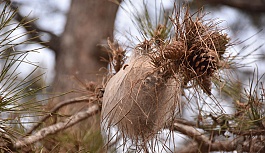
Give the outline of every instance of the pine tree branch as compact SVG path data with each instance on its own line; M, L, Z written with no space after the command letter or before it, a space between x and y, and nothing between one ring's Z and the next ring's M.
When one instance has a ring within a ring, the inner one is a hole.
M49 48L54 51L56 55L59 53L60 45L59 46L60 41L60 37L59 37L53 33L49 31L40 28L33 22L29 22L27 21L31 21L32 20L28 19L27 20L23 22L27 22L28 22L28 26L24 26L24 28L28 31L36 31L35 33L31 33L30 32L29 37L34 38L32 37L36 38L33 40ZM40 33L46 33L50 36L50 40L47 42L42 41L40 38ZM15 18L16 18L18 22L20 22L25 18L18 12Z
M265 12L265 2L261 0L251 0L253 1L245 0L204 0L205 2L215 4L220 4L229 6L237 8L242 10L254 12Z
M52 32L47 30L42 29L33 22L34 20L27 17L26 18L23 16L21 14L18 10L15 18L18 22L26 23L28 24L24 25L25 30L30 31L32 32L28 34L30 38L34 38L33 41L37 41L36 42L41 44L49 48L54 51L56 55L59 53L60 47L59 42L60 44L60 37L59 37ZM40 39L40 33L45 33L49 35L50 36L50 40L48 42L44 42L44 41ZM10 1L11 0L5 0L7 4L8 3L11 3L10 8L15 11L17 10L17 7L13 5L12 4Z
M33 126L27 133L27 135L31 134L34 131L43 123L50 117L54 114L61 108L67 105L76 103L85 102L93 102L97 100L98 100L98 99L92 96L90 97L86 96L83 96L74 98L58 103L53 109L49 111L49 114L43 117L42 118L39 122L39 123Z
M32 144L44 138L49 135L54 134L65 129L70 127L87 118L94 115L100 111L99 106L96 104L94 104L87 108L86 110L79 112L63 121L53 125L43 128L37 132L29 136L28 136L16 141L14 144L14 148L21 148L28 145Z
M239 150L247 152L260 152L265 151L265 148L263 144L260 144L260 141L257 141L257 139L258 138L249 136L248 140L247 138L243 136L239 136L231 140L219 141L214 141L213 143L209 137L198 131L195 127L175 122L173 125L173 129L171 130L177 131L189 137L193 140L196 141L189 144L177 151L179 153L195 153L200 152L221 151L232 151Z

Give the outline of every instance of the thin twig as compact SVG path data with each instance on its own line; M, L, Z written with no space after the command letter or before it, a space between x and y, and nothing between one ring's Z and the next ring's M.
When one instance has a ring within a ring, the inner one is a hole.
M258 143L250 145L249 141L250 142L256 138L249 137L249 139L245 139L245 137L241 136L239 136L231 140L217 141L212 142L210 138L205 135L197 130L194 126L185 125L177 122L176 121L173 125L173 129L170 129L176 131L177 131L191 138L195 141L189 144L177 151L179 153L195 153L199 152L220 151L233 151L237 150L239 145L243 146L242 147L242 150L248 152L249 152L251 147L252 151L258 152L261 151L265 151L265 149L263 145Z
M75 103L86 102L92 102L96 100L96 98L91 96L91 97L86 96L82 96L80 97L74 98L58 103L53 109L49 111L49 114L45 116L34 126L28 131L26 135L29 135L34 131L44 122L55 113L61 108L67 105Z
M29 136L23 138L19 140L14 143L14 148L20 148L34 143L44 138L49 135L54 134L65 129L70 127L87 118L94 115L99 112L99 106L96 104L94 104L86 109L86 110L79 112L63 121L53 125L43 128L37 132Z
M209 138L207 137L202 133L198 131L195 127L182 124L178 123L174 123L173 126L174 130L177 131L181 132L183 134L188 136L192 138L197 142L203 142L203 144L208 145L212 144L211 143Z

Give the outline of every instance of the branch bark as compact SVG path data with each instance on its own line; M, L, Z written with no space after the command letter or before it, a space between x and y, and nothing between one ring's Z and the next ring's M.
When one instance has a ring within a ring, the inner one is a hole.
M92 96L91 97L85 96L80 96L82 97L73 98L69 100L64 101L57 104L53 109L49 111L49 114L43 117L39 122L39 123L32 127L27 133L28 136L30 134L35 130L44 122L55 113L61 108L67 105L76 103L85 102L92 102L98 99Z
M254 12L265 12L265 2L261 0L251 0L253 1L245 0L204 0L205 2L215 4L220 4L229 6L237 8L243 10Z
M44 138L49 135L54 134L65 129L70 127L83 120L89 117L94 115L99 112L99 107L96 103L85 110L77 113L74 115L63 121L53 125L46 127L31 135L23 138L19 140L14 143L14 148L21 148L24 146L26 146L34 143Z
M183 148L177 151L179 153L195 153L200 152L221 151L234 151L239 149L239 146L242 151L249 152L260 152L265 151L265 147L256 140L258 138L252 137L254 138L251 137L247 139L243 136L239 136L231 140L219 141L211 141L211 139L202 133L198 131L195 127L183 124L176 122L173 124L173 129L171 130L177 131L189 137L195 141L194 143L191 143L187 145Z

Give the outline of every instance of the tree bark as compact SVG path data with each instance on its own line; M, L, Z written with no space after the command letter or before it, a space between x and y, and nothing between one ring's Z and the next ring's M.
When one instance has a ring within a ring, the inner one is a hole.
M114 23L118 5L112 3L106 0L89 1L85 0L80 0L78 1L72 1L71 7L68 16L67 21L64 32L61 39L60 47L60 51L56 57L56 74L54 84L54 89L55 93L63 93L72 92L60 98L60 101L74 97L78 97L82 95L86 95L86 84L90 81L95 81L101 84L102 77L105 71L98 71L102 68L106 68L108 63L100 61L101 56L107 56L99 45L108 37L113 38ZM70 106L71 108L70 112L74 112L80 108ZM52 107L58 102L52 102Z
M62 35L60 43L60 50L56 56L56 74L53 86L53 93L58 94L69 93L48 103L48 110L52 110L58 102L77 97L83 96L88 94L86 87L86 83L93 81L101 83L103 74L107 71L98 71L102 68L107 68L108 63L100 61L101 57L107 55L99 46L108 36L111 40L113 37L114 24L117 10L118 10L118 5L106 0L72 0L64 32ZM94 133L99 133L96 137L100 137L99 118L96 114L96 116L83 121L66 131L77 143L67 148L77 147L87 131ZM58 112L60 116L66 116L72 115L86 108L90 104L86 103L75 103L60 109ZM58 140L48 140L50 143L45 145L47 149L54 149L53 147L59 144L61 148L65 147L67 149L65 145L56 141ZM59 121L63 118L57 118L51 122ZM60 151L66 151L61 149L60 149Z
M102 72L99 72L99 69L103 67L107 68L107 63L100 61L100 56L107 56L101 49L98 45L104 40L108 37L113 38L114 23L117 9L118 9L118 5L112 3L106 0L89 1L85 0L80 0L78 1L73 1L69 12L66 25L65 30L62 36L60 46L60 51L56 58L56 73L54 85L55 87L55 91L60 93L64 92L68 92L73 90L78 91L76 90L84 89L84 83L90 81L95 81L100 82L101 80ZM69 94L63 97L66 98L73 97L73 95Z

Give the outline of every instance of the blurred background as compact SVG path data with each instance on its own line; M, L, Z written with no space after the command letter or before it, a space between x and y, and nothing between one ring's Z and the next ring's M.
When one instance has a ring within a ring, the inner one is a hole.
M106 24L110 25L107 34L104 34L108 37L114 37L120 44L133 46L132 43L138 43L136 37L141 38L139 31L133 22L131 13L135 11L128 0L121 3L123 7L117 8L114 3L120 2L118 0L114 0L101 4L100 9L87 10L78 10L78 6L72 11L70 10L72 3L83 3L81 2L71 2L71 0L40 0L36 1L26 0L12 0L12 5L19 8L19 14L22 16L28 16L31 18L37 18L32 28L36 28L41 41L49 42L44 44L50 47L48 47L35 54L28 56L30 61L38 62L46 71L46 77L47 84L51 84L58 70L55 71L55 65L61 65L60 63L56 64L60 58L60 54L65 52L62 45L63 37L66 37L67 28L72 29L72 32L79 31L83 31L85 37L89 37L93 38L93 34L89 30L89 24L84 22L93 22L93 18L89 20L89 17L97 17L101 20L112 18L115 19L111 22L103 22L105 23L101 28L98 24L96 28L102 29ZM167 0L161 1L157 0L156 2L147 0L147 5L154 15L155 7L158 7L162 3L166 9L172 9L175 2L181 4L185 2L189 3L190 7L195 11L203 7L204 11L209 13L205 18L214 18L221 22L220 25L231 38L236 45L234 47L235 51L239 52L243 50L245 54L258 50L254 55L261 55L257 58L257 56L253 58L259 60L263 61L265 52L264 47L259 48L265 43L264 27L265 23L265 5L263 0L255 0L251 2L244 0L234 0L230 1L222 0L197 0L181 1ZM105 14L101 9L104 9L104 5L108 5L112 6L113 12L110 14ZM132 3L141 11L140 7L143 7L143 0L137 0ZM87 41L94 41L98 44L104 44L104 38L102 38L96 42L96 40L84 39ZM246 69L241 73L252 73L253 67ZM87 3L87 8L96 6L96 2ZM82 35L78 36L76 42L83 43ZM83 27L74 27L76 24L83 24ZM258 62L254 62L251 66L257 67ZM24 46L34 48L37 44ZM75 54L81 53L80 49L75 49L78 50ZM262 74L262 67L259 66L260 71ZM114 26L114 31L110 32L113 26ZM75 38L74 34L68 34ZM78 11L74 15L73 11ZM81 60L83 58L77 58L77 60ZM135 42L131 42L131 40L136 40ZM251 61L243 61L247 63ZM78 69L75 71L80 73ZM84 21L79 21L79 18ZM76 22L75 24L70 22ZM79 28L84 28L83 30Z

